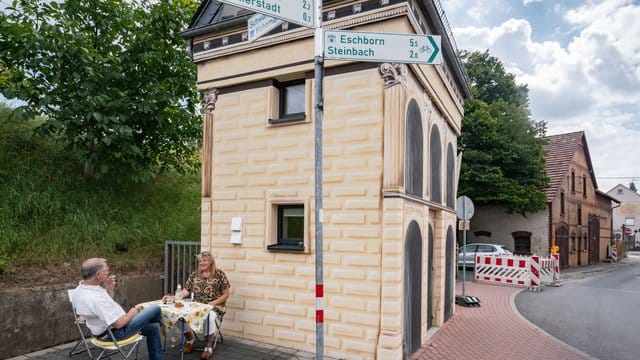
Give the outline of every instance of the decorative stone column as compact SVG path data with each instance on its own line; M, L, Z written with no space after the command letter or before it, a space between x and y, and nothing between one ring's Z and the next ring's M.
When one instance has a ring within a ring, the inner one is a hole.
M398 197L382 197L383 225L382 252L383 259L381 267L381 295L380 332L378 336L378 345L376 349L376 357L380 359L393 359L401 360L403 356L403 307L402 303L403 285L403 218L404 200ZM407 67L402 64L395 64L383 63L378 69L384 82L383 117L384 126L383 147L383 193L404 193L404 154L405 120L407 89Z
M384 63L379 66L379 71L384 81L384 98L383 102L384 106L383 115L384 122L383 179L383 192L403 192L404 188L404 150L406 98L406 92L407 80L406 82L407 68L405 64L396 64Z
M212 89L205 92L205 100L203 126L203 141L201 157L202 174L201 195L201 249L211 250L212 230L212 180L213 158L213 144L214 130L213 132L214 111L218 96L218 89Z

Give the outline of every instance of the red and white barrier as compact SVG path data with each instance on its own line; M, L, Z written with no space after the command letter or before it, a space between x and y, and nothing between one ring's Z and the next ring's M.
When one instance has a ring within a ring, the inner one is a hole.
M553 283L553 285L557 285L559 282L559 269L560 271L559 263L560 265L559 254L557 253L553 253L552 255L551 253L553 260L554 258L554 271L552 279Z
M537 292L542 284L549 284L556 285L559 280L559 259L556 253L550 258L541 258L535 255L530 257L516 256L505 256L477 255L475 266L475 281L489 283L494 283L524 287Z
M612 258L614 262L618 260L617 252L617 248L614 244L614 246L612 246L611 250Z
M516 256L495 256L477 255L475 267L475 281L490 283L498 283L517 286L529 286L531 281L529 274L529 258Z
M530 257L530 277L531 279L529 287L533 290L538 290L541 283L540 280L540 257L536 255Z

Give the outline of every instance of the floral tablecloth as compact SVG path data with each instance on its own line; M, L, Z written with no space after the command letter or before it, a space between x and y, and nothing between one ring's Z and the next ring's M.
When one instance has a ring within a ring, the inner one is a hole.
M156 300L135 305L138 309L143 310L152 305L159 305L162 313L164 324L168 330L178 323L178 320L183 319L187 325L197 332L202 333L206 331L208 316L214 306L197 302L183 302L184 307L177 307L173 304L163 304L161 300Z

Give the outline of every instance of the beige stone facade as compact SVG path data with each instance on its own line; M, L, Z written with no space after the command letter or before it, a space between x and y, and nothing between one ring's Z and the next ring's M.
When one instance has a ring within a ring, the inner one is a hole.
M335 62L325 63L323 135L323 200L324 352L329 356L352 359L402 359L453 313L455 209L456 146L463 110L462 101L469 88L456 82L450 66L460 66L452 60L437 66ZM207 96L204 125L202 221L202 248L211 250L232 284L224 331L242 337L311 351L315 350L316 328L314 210L314 163L313 44L312 31L300 28L272 34L250 45L245 42L193 53L198 67L198 85ZM359 31L419 33L429 19L404 1L328 23L335 28L352 28ZM267 247L278 243L279 208L290 204L303 205L304 239L299 249L290 252ZM418 176L423 184L417 195L406 193L406 118L410 106L418 109L413 121L421 130L421 163ZM278 83L304 78L304 116L296 121L277 123L269 121L278 117ZM193 36L193 47L247 30L243 27ZM241 219L241 243L231 244L233 218ZM346 3L337 1L333 8L338 10Z

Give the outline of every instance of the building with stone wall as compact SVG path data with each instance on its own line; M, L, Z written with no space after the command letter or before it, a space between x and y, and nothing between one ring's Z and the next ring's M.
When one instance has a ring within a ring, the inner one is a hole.
M464 99L470 96L466 79L440 15L442 10L433 1L323 1L324 24L326 28L410 34L437 34L442 36L443 65L428 65L326 61L324 65L323 167L324 351L329 356L352 359L405 359L454 313L455 206L457 167L457 138L460 134ZM247 19L252 13L213 1L204 1L184 37L188 39L197 69L198 86L206 95L203 147L202 222L202 248L211 250L232 284L223 330L233 335L310 351L315 350L316 326L314 211L314 31L287 22L252 43L247 43Z
M467 242L477 242L502 244L515 253L524 255L535 254L548 257L551 246L558 245L560 249L560 259L561 267L577 266L600 262L606 258L611 240L612 202L619 202L598 189L584 131L548 136L547 153L545 160L547 174L550 180L550 186L546 189L547 201L547 209L524 216L517 214L507 214L502 206L478 206L472 220Z

